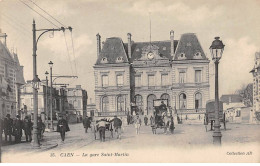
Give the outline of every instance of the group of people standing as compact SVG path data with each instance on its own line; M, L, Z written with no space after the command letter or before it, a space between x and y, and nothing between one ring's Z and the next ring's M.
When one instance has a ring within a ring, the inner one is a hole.
M16 115L15 119L12 119L10 115L8 113L4 119L0 119L1 121L1 126L0 130L1 136L1 141L3 140L2 138L3 132L4 134L6 143L7 141L12 142L12 136L16 137L15 138L15 143L20 143L22 139L23 131L24 129L24 131L26 142L28 142L32 141L32 134L33 124L29 116L26 116L22 121L20 115ZM39 130L38 138L41 139L42 139L42 135L45 129L45 126L41 119L42 118L38 118L38 132Z

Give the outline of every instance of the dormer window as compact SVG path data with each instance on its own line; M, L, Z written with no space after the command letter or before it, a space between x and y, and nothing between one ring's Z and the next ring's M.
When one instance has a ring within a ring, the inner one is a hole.
M107 63L107 59L108 58L104 57L101 59L101 63Z
M185 53L180 53L179 55L179 59L186 59L186 57Z
M123 62L123 57L117 57L116 62Z
M197 52L194 54L194 58L201 58L201 52Z

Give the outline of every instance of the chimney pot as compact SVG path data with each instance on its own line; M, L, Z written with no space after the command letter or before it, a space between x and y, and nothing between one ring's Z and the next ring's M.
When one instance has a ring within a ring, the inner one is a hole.
M128 54L129 60L131 57L131 43L132 45L131 38L131 33L127 33L128 39Z
M171 55L174 59L174 32L172 29L170 32L171 48Z
M99 57L101 50L101 35L100 37L99 33L96 35L97 39L97 56Z

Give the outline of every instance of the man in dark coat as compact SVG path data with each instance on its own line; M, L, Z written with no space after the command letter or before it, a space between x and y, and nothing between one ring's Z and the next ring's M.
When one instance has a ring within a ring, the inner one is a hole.
M42 140L43 134L45 130L45 124L43 123L41 118L39 116L38 119L37 125L38 129L38 140Z
M88 116L86 116L83 121L83 125L85 129L85 133L87 133L88 128L90 128L91 122Z
M131 124L130 123L131 118L129 114L127 116L127 125Z
M17 115L15 120L13 122L13 132L15 137L15 141L16 143L20 143L21 141L22 133L23 125L23 121L21 120L19 115Z
M160 111L164 111L162 112L167 111L167 107L165 103L164 105L164 101L161 101L161 105L159 107Z
M144 122L147 127L148 119L146 115L145 114L144 121Z
M31 133L32 129L33 123L32 123L30 118L27 116L26 116L24 120L24 129L23 127L26 138L26 142L29 142L27 141L31 142L32 138L32 131Z
M1 135L0 142L2 142L2 136L4 128L4 120L1 116L0 121L0 133Z
M117 134L117 139L121 139L121 131L122 123L121 119L120 119L116 116L114 116L114 119L110 121L113 122L114 129Z
M10 114L7 114L5 119L4 120L4 129L5 137L5 141L7 141L7 136L9 136L9 141L12 141L13 125L13 121L10 117Z
M63 143L65 139L65 132L71 131L70 130L67 122L62 115L61 117L60 115L59 120L57 126L57 132L60 132L61 137L62 141Z

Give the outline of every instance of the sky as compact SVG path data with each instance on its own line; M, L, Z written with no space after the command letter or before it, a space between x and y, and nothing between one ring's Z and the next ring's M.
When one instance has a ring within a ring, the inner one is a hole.
M26 80L32 80L32 22L35 18L36 25L36 29L55 28L65 25L73 28L72 34L70 31L43 34L38 43L37 58L37 72L41 80L45 78L44 72L49 70L48 61L54 62L53 70L53 74L62 75L77 75L79 79L57 79L56 83L69 83L71 87L78 84L87 90L89 98L94 98L94 73L93 66L97 60L96 45L96 34L99 33L102 41L110 37L120 37L125 42L127 42L127 33L131 33L133 41L141 42L150 40L149 22L149 12L151 19L151 29L152 41L165 40L170 40L170 31L174 29L175 35L175 40L179 40L181 35L185 33L196 33L204 51L209 59L211 59L209 48L215 36L219 36L225 45L225 49L219 67L219 87L220 95L233 93L238 89L247 84L253 81L252 75L248 72L253 68L255 52L260 51L260 40L259 36L260 28L260 0L249 0L245 1L237 0L220 0L216 1L200 0L165 0L161 1L149 0L69 0L0 0L0 27L2 32L7 33L7 45L10 50L17 51L21 65L24 65L24 75ZM210 66L210 98L214 99L214 65L211 61ZM34 11L22 3L29 5ZM34 3L41 7L44 11L37 7ZM52 23L43 18L43 16L50 20ZM35 11L43 15L39 16ZM50 16L43 11L49 12ZM37 31L37 35L41 34Z

